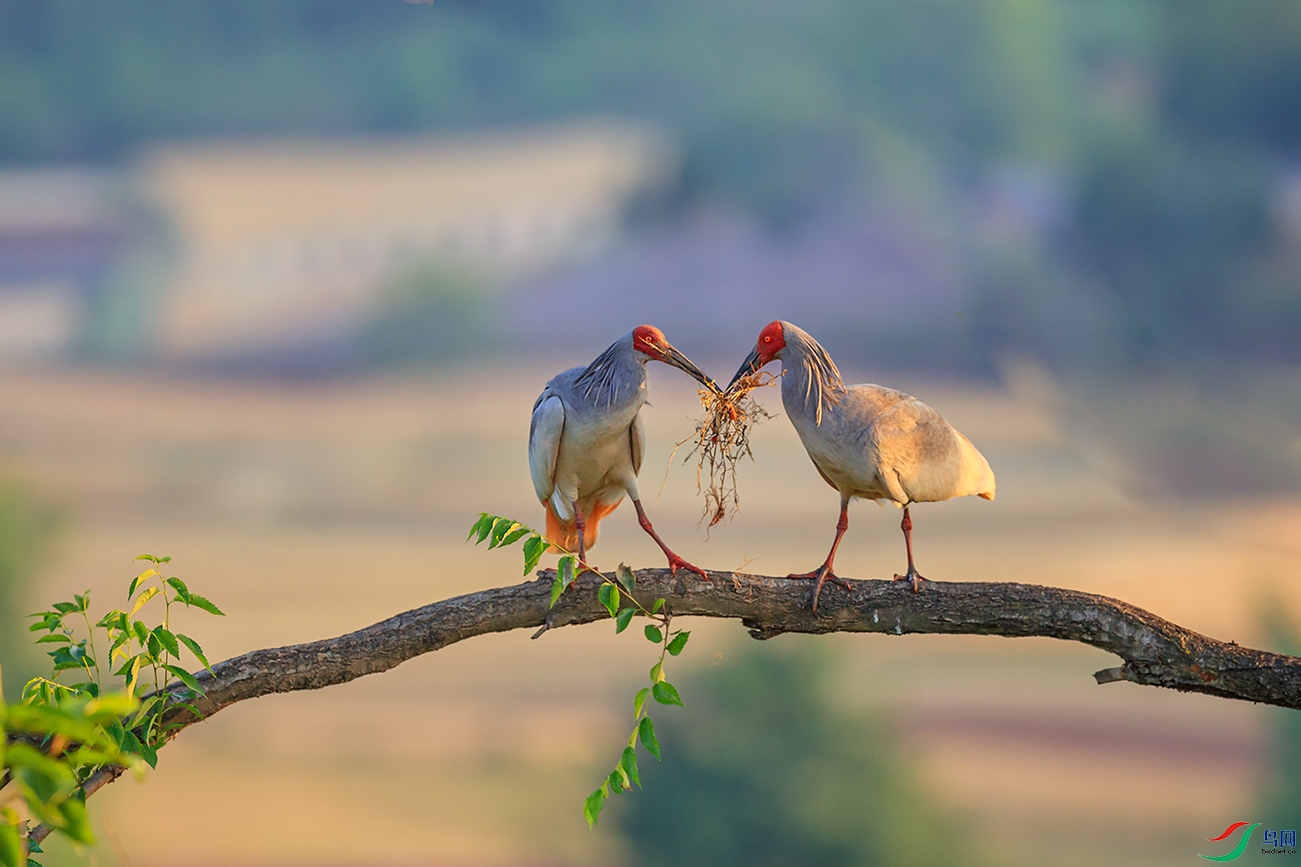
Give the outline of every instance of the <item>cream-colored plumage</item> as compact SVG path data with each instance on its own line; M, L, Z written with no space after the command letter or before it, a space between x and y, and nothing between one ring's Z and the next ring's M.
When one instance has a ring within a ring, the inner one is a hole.
M915 591L921 578L913 565L909 505L974 495L993 500L996 488L993 470L975 446L927 404L904 392L873 384L845 385L830 355L811 336L787 321L772 322L762 330L755 348L733 380L777 358L783 362L782 404L819 474L841 495L841 516L830 553L821 568L799 577L817 578L813 607L824 581L837 579L832 570L835 552L848 524L847 505L854 497L893 502L904 509L902 524L908 556L908 570L895 578L910 580Z

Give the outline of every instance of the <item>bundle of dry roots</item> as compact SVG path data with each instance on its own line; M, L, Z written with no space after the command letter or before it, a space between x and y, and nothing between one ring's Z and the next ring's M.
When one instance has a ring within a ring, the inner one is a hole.
M702 521L708 520L708 526L713 527L738 509L740 503L736 479L736 464L744 455L753 458L749 442L749 430L754 423L773 417L751 397L751 392L773 382L775 378L765 371L741 378L725 392L714 388L698 391L706 415L696 422L696 434L678 443L677 448L694 440L694 444L685 461L695 457L697 464L697 489L706 497Z

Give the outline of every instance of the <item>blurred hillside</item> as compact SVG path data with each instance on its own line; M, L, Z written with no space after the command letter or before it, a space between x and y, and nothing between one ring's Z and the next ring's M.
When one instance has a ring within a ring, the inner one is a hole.
M1041 355L1057 369L1157 367L1225 358L1301 360L1301 49L1301 8L1288 0L1254 0L1228 9L1216 2L1029 0L743 3L727 0L641 4L586 1L446 0L430 5L329 2L197 2L178 8L146 0L104 6L81 0L18 0L0 10L0 159L10 165L72 162L127 166L147 143L214 136L385 134L503 128L595 115L620 117L659 127L682 147L682 171L656 198L633 209L645 218L722 207L741 232L829 235L848 250L863 244L852 228L874 220L891 228L868 241L906 251L946 277L957 300L909 337L925 340L910 357L897 339L863 357L925 360L940 346L941 366L978 367L1010 349ZM873 310L854 301L875 286L873 267L859 281L808 274L795 254L781 281L787 304L764 303L754 322L788 312L799 295L829 296L837 324L872 332Z

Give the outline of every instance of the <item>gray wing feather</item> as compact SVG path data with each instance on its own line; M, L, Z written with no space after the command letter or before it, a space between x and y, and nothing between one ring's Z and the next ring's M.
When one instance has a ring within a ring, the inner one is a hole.
M644 454L646 437L643 420L639 411L630 427L630 441L632 462L634 474L639 473Z
M539 501L545 503L553 493L555 469L565 421L564 407L560 398L554 395L548 396L544 393L535 406L531 421L529 443L529 463L531 476Z

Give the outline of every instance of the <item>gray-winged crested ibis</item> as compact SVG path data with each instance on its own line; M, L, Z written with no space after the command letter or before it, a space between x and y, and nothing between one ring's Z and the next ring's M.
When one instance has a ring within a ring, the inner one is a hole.
M646 363L653 360L675 366L706 386L716 388L711 379L666 340L660 329L642 324L618 339L588 366L569 369L550 379L533 407L529 441L529 464L535 490L546 511L547 538L577 553L584 566L586 553L596 542L600 521L617 507L625 495L631 498L641 526L667 555L670 570L685 569L705 576L705 572L677 555L657 535L639 499L637 479L645 447L645 428L639 412L647 400Z

